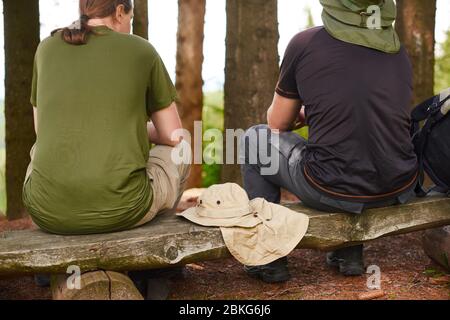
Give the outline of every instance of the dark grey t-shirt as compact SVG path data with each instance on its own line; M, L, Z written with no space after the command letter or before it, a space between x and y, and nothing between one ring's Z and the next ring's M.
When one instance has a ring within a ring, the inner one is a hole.
M412 183L417 173L417 160L410 137L410 115L412 92L412 68L404 47L398 54L389 54L364 47L343 42L331 37L323 27L316 27L300 33L294 37L287 49L281 69L281 74L277 90L278 94L287 98L300 99L305 106L310 135L304 156L304 162L306 173L318 186L337 194L356 196L376 196L395 192Z

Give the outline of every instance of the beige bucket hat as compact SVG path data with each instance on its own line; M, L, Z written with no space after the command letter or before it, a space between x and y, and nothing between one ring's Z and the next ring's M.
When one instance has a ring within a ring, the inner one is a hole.
M248 266L255 266L264 265L286 256L293 251L305 235L309 225L309 216L299 213L282 206L268 202L261 198L250 201L245 191L238 184L229 183L221 185L215 185L209 188L200 196L197 206L177 215L203 226L220 227L226 245L232 255L241 263Z

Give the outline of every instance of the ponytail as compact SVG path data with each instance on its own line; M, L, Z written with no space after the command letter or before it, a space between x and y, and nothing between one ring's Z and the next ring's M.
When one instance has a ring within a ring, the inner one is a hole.
M118 6L123 4L126 14L133 9L133 5L131 0L79 0L79 6L81 15L79 20L75 21L71 26L53 31L50 35L54 36L57 32L61 32L62 39L67 43L73 45L86 45L90 34L96 34L92 27L88 25L89 19L104 18L113 16Z
M87 24L90 18L86 15L81 15L79 20L75 21L71 26L61 29L56 30L52 32L52 36L57 32L62 31L61 35L63 40L67 43L73 45L83 45L87 44L88 36L94 32L92 28Z

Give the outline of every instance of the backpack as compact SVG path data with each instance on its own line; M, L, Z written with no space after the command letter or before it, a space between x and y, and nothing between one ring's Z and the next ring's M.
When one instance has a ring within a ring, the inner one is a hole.
M421 103L412 111L412 126L411 130L413 142L419 163L419 177L416 192L419 197L425 197L429 192L424 190L424 178L426 172L436 186L431 190L450 195L450 88L440 94ZM426 121L421 129L420 125L421 121Z

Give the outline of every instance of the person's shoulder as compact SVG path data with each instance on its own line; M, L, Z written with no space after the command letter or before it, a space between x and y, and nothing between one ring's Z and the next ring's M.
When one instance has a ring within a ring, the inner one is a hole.
M114 38L117 40L116 45L117 45L126 50L128 57L133 60L146 65L153 66L155 62L159 60L160 56L156 49L148 40L136 35L119 33L114 33Z
M37 54L40 54L46 51L51 50L56 46L61 46L59 45L64 44L64 42L61 36L61 31L56 31L50 35L42 40L41 41L38 46L37 50Z
M314 27L310 28L298 33L291 39L290 44L290 45L305 46L309 44L316 36L324 32L325 28L322 26L317 26L319 27Z
M59 41L59 40L63 40L61 38L61 31L58 31L51 35L50 35L42 40L39 45L39 47L44 47L50 45Z
M148 57L156 57L158 54L154 46L147 40L139 36L131 34L127 34L115 33L115 36L122 42L121 44L127 47L131 50L133 50L137 53L146 55Z

